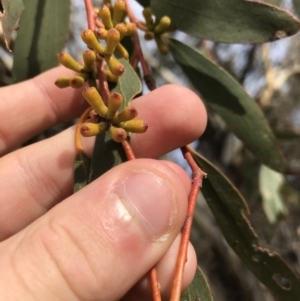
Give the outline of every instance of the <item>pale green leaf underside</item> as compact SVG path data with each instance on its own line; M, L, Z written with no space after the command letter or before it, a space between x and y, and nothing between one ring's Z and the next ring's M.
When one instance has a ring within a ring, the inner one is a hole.
M11 36L13 32L18 26L18 22L22 13L24 9L24 5L23 0L2 0L2 5L4 10L2 19L1 20L3 33L5 42L7 49L10 49L9 45L10 43Z
M285 205L281 196L280 191L284 183L284 176L280 173L273 170L264 165L262 165L259 172L259 189L262 197L263 203L263 208L270 223L275 223L277 222L287 215L287 209Z
M198 267L194 278L192 282L189 286L182 294L180 300L183 301L194 301L198 300L205 301L213 301L213 298L211 294L211 290L210 289L206 278L200 268Z

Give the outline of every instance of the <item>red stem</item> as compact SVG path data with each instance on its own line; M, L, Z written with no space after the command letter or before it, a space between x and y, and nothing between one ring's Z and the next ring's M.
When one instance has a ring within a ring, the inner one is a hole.
M159 285L158 278L157 270L156 267L153 267L150 271L149 273L150 275L151 288L152 290L153 301L160 301L162 300L161 297Z
M151 74L148 65L145 60L141 47L138 35L137 31L133 36L134 48L135 57L136 55L141 63L141 65L144 76L150 76ZM138 22L134 15L128 2L128 0L124 0L126 4L127 9L127 13L129 18L132 23L138 23Z
M87 15L88 28L92 30L93 32L95 29L95 15L94 8L92 2L92 0L84 0L85 4L86 11Z
M131 160L136 159L136 158L130 144L129 143L127 139L123 141L122 140L122 145L125 153L128 160Z
M151 286L152 291L153 301L160 301L162 300L161 297L158 279L157 271L156 267L153 267L150 271L149 273ZM122 145L125 153L128 160L131 160L136 159L136 158L130 145L127 139L122 142Z
M184 157L187 161L189 165L192 170L192 185L188 200L188 208L185 222L182 229L182 234L180 246L176 264L175 272L175 276L173 280L173 284L172 288L170 301L176 301L180 300L184 267L187 260L187 252L191 231L193 218L198 194L202 185L203 178L206 174L200 169L189 152L187 146L181 148L182 153Z

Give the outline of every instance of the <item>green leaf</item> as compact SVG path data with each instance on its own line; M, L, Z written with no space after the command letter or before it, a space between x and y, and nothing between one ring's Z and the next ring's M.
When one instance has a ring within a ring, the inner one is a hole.
M272 5L280 6L280 5L282 2L282 0L265 0L264 2L268 3Z
M263 201L263 208L270 223L274 224L279 221L287 215L287 209L283 201L281 196L280 191L284 183L284 176L280 173L274 171L266 166L262 165L259 172L259 188Z
M293 5L294 9L298 16L300 16L300 0L293 0Z
M209 106L223 118L227 125L234 133L263 163L278 171L284 172L288 170L283 157L278 147L274 136L262 112L255 102L236 81L226 72L220 67L209 60L196 50L176 40L170 39L169 41L170 49L176 62L179 64L187 76L202 96L207 106Z
M257 236L248 219L249 211L245 201L238 191L225 175L220 172L215 166L200 155L194 151L190 150L197 163L208 175L203 184L202 192L224 236L228 243L246 265L258 278L265 285L282 299L288 301L293 301L300 300L300 278L290 268L279 255L261 247L258 245Z
M117 92L122 94L123 96L123 103L121 108L123 108L128 105L133 98L142 91L142 85L140 80L136 73L130 64L126 59L122 58L118 58L119 61L124 65L125 69L125 71L122 76L120 76L116 86L112 89L113 92Z
M14 30L17 29L19 20L24 8L23 0L2 0L2 4L4 12L3 11L3 16L1 20L4 38L7 49L10 50L10 47L9 47L11 36Z
M151 0L136 0L138 3L144 7L149 7L150 5Z
M89 157L83 152L79 152L76 157L74 168L74 193L78 191L87 185L90 167L91 161L90 157Z
M277 7L265 3L248 1L234 0L188 0L184 1L180 0L151 0L151 6L154 13L158 18L167 15L171 18L174 27L187 33L198 37L204 39L227 43L260 43L277 40L295 34L299 29L299 21L288 12Z
M298 131L287 129L282 129L284 130L279 129L275 129L274 132L275 135L277 139L286 140L299 139L300 137L300 132Z
M109 133L107 131L96 136L96 140L93 153L90 172L88 184L93 181L112 168L128 160L127 159L125 154L121 143L114 142L111 138Z
M190 285L182 294L180 300L183 301L194 301L198 300L205 301L213 301L213 298L206 278L200 268L198 267L196 271L195 277Z
M17 82L33 77L48 69L58 65L57 55L64 47L69 31L70 9L70 0L24 0L25 9L20 20L20 26L15 43L14 52L14 57L13 74Z

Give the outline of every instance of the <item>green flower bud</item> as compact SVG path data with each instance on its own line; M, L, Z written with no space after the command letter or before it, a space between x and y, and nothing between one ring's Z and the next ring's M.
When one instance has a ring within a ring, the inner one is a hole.
M113 120L113 124L119 124L123 122L128 121L136 117L138 114L137 110L132 106L128 106L124 108L119 114L115 116Z
M85 42L88 47L94 50L100 54L101 55L103 55L104 51L105 48L99 43L93 31L88 29L86 30L85 30L81 33L81 37L84 42Z
M122 95L116 92L114 92L110 94L108 100L108 109L107 113L105 117L107 120L111 120L115 117L116 113L121 105L123 101L123 99Z
M129 36L127 35L132 35L137 32L137 27L135 23L127 23L126 26L127 27L127 31L126 35Z
M146 122L144 120L136 119L132 119L134 120L130 120L123 123L121 123L121 127L127 131L129 132L136 133L143 133L147 130L148 126Z
M70 79L70 86L73 88L78 88L82 87L85 81L85 78L79 75L75 76Z
M83 137L89 137L97 135L107 130L107 123L105 122L104 122L97 123L85 123L81 126L80 131Z
M127 36L128 29L127 31L127 27L125 23L120 23L116 25L115 28L115 29L119 31L120 35L120 41L126 34Z
M115 51L121 56L127 60L129 60L129 56L128 52L124 46L120 43L116 46L116 47Z
M109 128L109 132L110 134L112 139L116 142L121 142L125 140L127 136L127 134L125 130L124 129L112 126Z
M63 52L62 52L58 54L58 60L61 64L67 68L68 68L76 72L81 72L83 68L83 66L79 64L76 60L67 53Z
M70 79L73 77L68 77L64 76L66 77L60 77L55 81L55 85L60 88L65 88L70 86Z
M105 5L103 5L99 10L98 15L99 17L102 21L106 29L110 29L113 28L113 24L112 22L110 9Z
M117 0L115 3L113 10L113 25L115 26L119 23L121 23L124 19L126 15L126 4L124 0Z
M112 82L117 82L119 77L112 74L113 73L109 70L106 70L105 73L106 73L106 77L107 81Z
M96 33L97 38L104 40L106 39L107 35L107 30L103 28L99 28L96 32Z
M151 31L146 31L144 35L144 39L147 40L153 40L154 38L154 33Z
M113 28L113 29L108 30L107 34L106 43L106 47L104 53L104 55L111 56L113 53L117 45L120 41L120 35L119 31Z
M143 15L145 19L147 27L150 31L153 29L153 24L152 11L150 7L148 7L143 10Z
M110 71L111 71L113 75L118 77L122 75L123 74L125 69L124 67L115 57L111 56L110 58L106 60Z
M102 98L95 87L86 87L82 93L83 96L87 101L95 110L98 114L99 116L104 117L105 117L108 109L104 102Z
M96 55L94 51L90 50L87 50L83 52L84 67L84 71L90 72L93 71L94 67L94 64L96 59Z
M171 21L171 19L167 16L163 16L165 17L162 17L159 21L158 25L155 26L154 31L155 34L159 34L158 35L163 33L170 29Z
M164 55L168 54L169 50L169 49L166 43L162 41L161 37L159 36L157 37L156 35L155 39L159 52L163 55Z

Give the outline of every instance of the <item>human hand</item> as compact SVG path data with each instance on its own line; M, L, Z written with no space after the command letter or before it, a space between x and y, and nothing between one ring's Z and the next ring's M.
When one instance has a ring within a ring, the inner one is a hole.
M31 80L0 89L0 155L0 240L0 300L106 300L133 300L143 298L149 289L146 274L156 263L163 295L169 295L180 238L178 234L184 222L191 179L180 167L170 162L153 160L169 151L189 143L201 135L206 125L206 114L203 104L195 94L185 88L172 85L162 87L132 102L149 127L145 134L132 134L131 143L134 152L139 159L127 162L114 168L72 196L73 184L73 166L75 158L74 137L74 126L53 137L14 151L19 145L40 132L60 122L64 122L78 116L87 105L80 95L82 91L69 89L60 90L52 83L66 70L60 67L49 71ZM196 267L196 260L194 250L190 244L185 270L184 287L191 283Z

